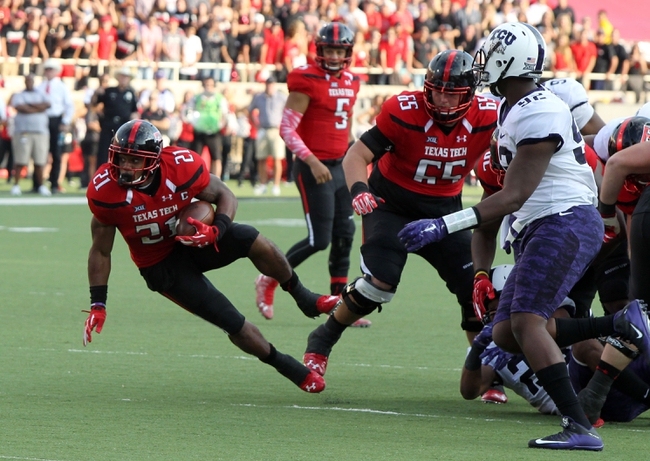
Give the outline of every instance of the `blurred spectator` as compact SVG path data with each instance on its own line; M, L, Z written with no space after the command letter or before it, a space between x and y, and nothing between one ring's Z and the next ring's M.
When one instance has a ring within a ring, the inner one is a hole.
M284 43L282 55L282 61L284 65L284 70L287 74L297 67L303 66L307 64L307 41L305 25L301 20L297 20L290 24L287 33L287 37ZM281 79L286 81L286 77Z
M14 185L9 192L14 196L22 194L19 183L23 168L28 166L31 159L34 167L32 179L33 183L32 191L45 196L51 195L50 191L43 183L43 171L48 159L49 136L48 119L46 112L50 105L48 96L34 89L34 74L28 74L25 78L25 90L13 94L10 104L16 111L14 132L12 138L12 145L14 156L15 169L14 176Z
M526 12L526 16L529 24L536 26L542 23L542 19L544 15L548 12L552 13L552 9L548 5L546 0L537 0L528 7Z
M582 30L577 41L572 44L571 47L576 64L577 71L576 80L580 81L588 89L588 78L585 74L592 72L595 64L598 52L594 43L589 40L589 30Z
M555 58L553 71L572 72L576 72L577 69L576 64L570 44L570 37L566 34L560 34L557 40L557 45L555 49Z
M247 177L253 187L256 185L257 169L255 158L255 146L257 135L257 131L256 126L259 125L258 116L258 111L254 111L250 114L247 109L242 110L238 119L240 131L237 136L243 139L242 146L242 160L237 180L240 188Z
M359 67L363 68L367 68L369 64L369 44L365 40L365 34L361 31L357 31L355 34L355 41L353 46L351 67L354 68ZM363 78L363 75L359 76Z
M99 120L99 114L96 109L90 104L90 100L85 101L86 111L84 118L86 128L85 135L81 141L80 145L84 162L84 168L82 172L80 185L81 189L86 189L92 176L97 168L97 159L99 143L101 128Z
M464 30L460 36L456 38L455 43L455 48L465 51L474 57L478 42L478 38L475 24L469 24Z
M97 53L99 40L99 23L98 19L94 18L87 23L84 33L84 45L78 57L83 60L89 60L89 64L79 63L78 67L79 67L81 76L90 76L95 77L98 75L97 62L98 57Z
M237 118L237 107L235 103L235 94L230 86L226 86L223 90L222 93L228 105L228 113L226 117L226 120L221 131L222 139L222 153L221 157L222 163L221 180L225 181L229 180L232 167L230 159L233 148L234 137L235 137L239 128ZM237 146L235 143L235 149Z
M343 21L349 28L354 34L359 31L365 34L368 30L368 19L365 12L359 8L359 0L349 0L347 13L343 15ZM408 13L409 18L411 13Z
M277 91L276 78L270 77L265 83L265 91L255 94L248 108L249 115L257 111L258 116L256 120L257 137L255 155L260 182L254 189L255 195L261 195L267 192L268 185L267 160L271 156L274 160L273 195L281 195L280 184L283 172L282 161L285 157L285 146L279 132L280 125L284 108L287 98L287 94Z
M203 91L194 97L191 104L191 115L190 119L194 129L194 137L191 145L191 149L201 155L205 147L208 149L211 160L210 170L212 174L221 177L222 169L223 165L221 160L223 143L221 131L226 124L229 110L226 98L219 92L215 91L215 82L213 78L209 77L202 80L203 87Z
M19 75L19 59L23 57L26 45L26 25L25 23L26 15L24 11L19 10L12 13L11 19L9 24L3 26L0 32L0 44L3 58L2 71L3 77Z
M423 26L420 30L418 39L414 43L414 54L413 67L419 69L426 69L430 61L438 53L433 39L430 34L427 26ZM416 88L420 88L424 83L425 74L418 74L413 76L413 83Z
M399 74L398 76L398 71L402 64L402 58L404 51L402 42L398 40L397 33L394 27L390 27L386 34L386 40L380 45L380 64L384 72L380 77L378 83L381 84L398 84Z
M137 25L133 22L131 22L126 25L126 30L118 32L118 38L116 43L115 56L118 65L122 66L127 61L140 61L141 55L139 46L140 42L138 35Z
M414 32L413 36L415 41L418 41L423 27L426 27L428 30L428 35L430 36L432 32L437 32L439 28L439 24L437 22L435 18L432 14L432 11L429 7L427 3L421 3L419 6L419 11L420 13L418 17L414 22Z
M494 25L497 26L503 23L512 22L517 22L517 11L515 10L513 1L506 0L502 3L500 11L496 11L495 16ZM483 23L483 16L480 22Z
M601 9L597 14L597 26L599 30L602 30L605 37L605 44L611 44L611 38L612 32L614 28L610 20L609 19L606 11Z
M4 98L0 98L0 122L1 126L0 131L0 166L4 165L4 166L7 171L7 183L10 184L13 178L14 160L13 151L11 143L11 139L14 131L14 119L16 112L14 108L6 104Z
M605 74L605 80L600 79L591 81L591 89L598 90L612 90L612 85L611 78L618 65L618 58L612 45L606 43L607 39L604 30L598 29L596 36L596 41L597 57L592 72Z
M248 34L246 40L242 42L242 59L245 64L249 64L253 63L256 64L260 63L262 50L264 43L264 27L265 19L263 15L258 13L254 18L254 28L252 32ZM250 73L247 77L247 81L254 81L254 73Z
M198 71L195 65L196 63L200 62L203 50L200 37L196 33L196 29L193 25L189 25L186 29L186 36L182 45L182 56L181 67L179 71L181 80L192 80L196 79L198 75Z
M624 88L627 78L630 64L629 60L629 56L624 46L620 42L620 33L619 29L613 29L612 34L612 39L611 44L618 59L618 63L614 73L616 75L616 79L613 83L613 90L619 90Z
M362 7L365 14L368 25L368 30L365 35L366 40L370 41L372 32L376 30L381 32L382 26L382 15L379 10L377 6L378 5L371 1L364 1Z
M149 92L147 103L142 111L141 118L148 121L156 127L160 131L163 136L164 144L169 146L170 140L168 133L170 126L170 118L167 112L158 105L159 98L159 94L157 90Z
M101 19L98 34L99 38L97 48L97 56L99 60L110 61L108 62L114 61L115 57L116 49L118 38L118 34L117 30L113 25L112 19L110 15L104 15Z
M373 30L371 34L371 38L368 47L368 64L370 69L382 69L381 64L381 56L382 36L379 30ZM374 74L369 75L369 84L377 84L381 78L381 74L376 74L372 73Z
M41 39L41 24L42 10L35 8L29 8L29 11L27 15L27 22L25 35L26 39L25 44L25 48L23 56L27 58L31 58L29 72L36 74L41 72L36 63L36 59L43 55L45 50L44 43Z
M182 56L182 48L185 35L179 26L180 21L177 17L173 16L169 19L168 30L163 35L161 46L161 62L181 62ZM168 78L171 78L173 73L173 68L164 68Z
M202 44L202 52L200 62L220 64L229 64L229 68L203 69L200 73L202 79L210 77L219 82L229 82L231 78L231 68L233 61L228 52L228 40L221 27L221 23L216 20L211 20L197 32Z
M77 60L80 56L82 50L85 44L85 38L86 26L81 17L74 15L72 25L66 28L64 38L59 42L60 52L60 58L68 60ZM62 70L61 77L74 77L77 79L81 77L81 67L77 73L75 63L67 62L62 63Z
M566 15L569 17L571 24L575 23L575 13L572 7L568 5L569 0L558 0L557 5L553 10L555 17L559 19L560 15Z
M194 129L192 123L194 110L192 109L194 96L193 91L189 90L184 93L183 100L179 109L179 117L181 121L181 130L175 145L181 147L190 148L194 138Z
M568 36L571 41L574 37L573 34L574 30L573 28L573 24L568 14L560 14L558 17L557 15L555 23L557 28L557 32L558 36L563 34Z
M75 108L71 93L66 84L59 78L62 68L58 61L49 58L44 64L44 79L36 89L48 99L50 105L46 112L48 118L49 140L49 152L51 156L51 167L49 175L52 194L64 191L59 184L59 179L62 167L65 162L62 157L63 136L69 131L75 112Z
M474 25L475 27L479 27L481 23L482 19L482 14L479 6L476 0L467 0L464 10L464 14L467 25Z
M541 22L536 26L542 34L546 33L548 37L552 40L556 40L559 29L555 25L555 18L553 14L552 10L549 9L542 17Z
M101 129L97 160L97 165L100 166L108 161L108 149L115 131L123 124L131 119L135 119L139 118L136 95L134 90L130 85L133 75L130 67L122 67L117 72L117 86L105 88L99 88L93 95L91 103L96 110L101 111L100 121Z
M280 71L282 68L281 57L284 41L284 35L278 19L271 19L271 27L264 30L264 43L261 52L261 64L274 66L276 71ZM266 75L262 81L269 77Z
M320 21L319 0L307 0L307 8L302 17L302 19L305 24L308 34L316 34L320 26ZM367 20L366 22L366 29L367 27Z
M300 11L300 0L289 0L289 2L282 7L276 16L280 21L282 28L283 32L288 35L289 31L289 27L297 20L301 20L302 14Z
M357 139L364 133L376 125L375 121L385 100L385 96L382 94L375 94L372 99L370 107L364 111L360 112L356 117L357 125L355 136Z
M154 71L154 67L161 58L161 52L163 36L163 32L157 20L154 16L150 16L145 24L140 27L140 38L141 60L139 63L139 78L149 80L153 78Z
M436 14L436 21L441 25L447 25L454 29L458 27L457 18L451 11L452 4L451 0L441 0L440 9Z
M166 72L161 69L154 73L155 85L155 90L157 93L157 106L161 109L168 115L172 114L174 112L176 103L174 94L167 86L168 80L167 82ZM152 90L146 88L141 91L139 101L141 107L145 107Z
M641 52L638 43L634 43L631 50L629 60L629 69L626 89L629 91L633 91L635 95L635 101L637 104L646 102L646 98L644 78L648 72L648 66L645 58Z

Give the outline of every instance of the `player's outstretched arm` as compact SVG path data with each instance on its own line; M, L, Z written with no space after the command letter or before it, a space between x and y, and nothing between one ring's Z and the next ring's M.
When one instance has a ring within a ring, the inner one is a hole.
M89 311L82 311L88 313L89 315L85 323L83 341L84 347L88 343L92 341L92 331L95 329L97 333L100 333L103 327L106 316L107 285L111 268L111 256L116 230L115 226L103 224L93 216L91 223L92 246L89 252L88 265L88 277L89 281L91 302Z
M227 186L227 185L216 176L211 174L208 186L196 196L197 199L204 200L216 205L216 214L224 214L233 221L238 207L238 202L236 197L232 191Z

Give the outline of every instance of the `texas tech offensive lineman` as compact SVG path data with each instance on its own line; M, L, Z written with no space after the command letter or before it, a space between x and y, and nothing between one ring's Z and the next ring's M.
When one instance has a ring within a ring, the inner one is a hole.
M287 81L289 92L280 128L280 133L287 146L297 156L293 168L293 173L302 201L308 232L307 237L293 245L286 255L292 267L296 267L316 252L324 250L331 244L329 257L330 289L332 295L339 295L347 283L352 243L355 231L350 195L345 180L342 163L352 137L351 132L352 110L356 100L360 84L359 78L344 69L350 66L354 36L347 26L334 22L321 28L315 40L317 49L316 64L299 67L290 72ZM260 312L269 320L273 315L273 294L277 281L261 275L256 281L257 303Z
M343 164L355 211L363 217L364 242L361 248L361 264L363 275L348 285L343 295L344 302L326 322L310 334L304 361L309 367L324 374L331 349L347 326L391 300L397 288L408 254L397 234L407 222L427 217L439 217L454 210L462 210L461 195L464 180L489 145L492 132L496 126L497 106L494 101L475 95L476 84L472 68L473 59L467 52L449 50L436 55L429 64L423 91L407 91L392 97L384 104L374 127L362 135L349 151ZM474 315L472 305L473 272L470 246L471 232L467 231L442 244L426 247L416 253L432 264L462 307L462 326L470 340L481 328L481 323ZM366 166L374 162L378 162L368 181Z
M210 174L204 163L196 153L185 148L171 147L162 148L162 137L158 129L147 121L133 120L118 128L109 150L109 162L100 166L87 190L88 203L93 215L91 223L92 241L88 262L88 273L91 297L91 306L84 333L84 346L90 341L93 328L100 334L106 317L107 285L111 269L111 254L116 230L120 231L130 250L131 256L150 290L158 292L185 309L224 330L236 346L272 366L306 392L320 392L326 387L322 377L308 369L295 359L276 350L262 335L202 273L224 267L238 259L248 257L259 270L283 281L282 287L292 295L305 315L312 317L331 310L338 301L336 297L316 295L303 286L278 248L252 227L231 222L237 209L237 199L219 178ZM214 203L218 207L212 226L187 218L198 231L192 236L177 236L175 231L177 215L194 197Z

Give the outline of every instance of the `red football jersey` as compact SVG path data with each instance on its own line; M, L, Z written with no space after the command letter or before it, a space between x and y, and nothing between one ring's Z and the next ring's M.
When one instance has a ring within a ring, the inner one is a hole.
M491 153L489 148L483 155L476 167L476 172L477 178L487 195L491 195L496 192L502 189L502 184L498 174L490 165L491 161Z
M176 147L167 147L162 150L160 169L160 185L155 195L151 196L132 188L120 187L108 174L108 162L99 168L87 190L88 203L92 213L103 224L116 226L128 245L133 260L139 268L151 266L163 260L172 250L175 240L176 217L181 209L190 203L194 197L208 186L210 179L209 171L199 155L187 149Z
M409 91L390 98L383 106L376 120L376 125L382 134L391 141L393 148L380 158L378 166L383 176L404 188L417 193L435 196L454 196L461 193L464 179L475 166L480 157L489 147L491 135L496 127L497 115L497 102L477 95L464 118L457 122L448 135L432 120L425 110L422 91Z
M287 83L290 92L296 92L305 94L310 97L309 105L296 131L305 144L319 160L328 160L340 158L345 155L349 141L349 132L353 109L360 86L360 81L359 77L347 71L342 71L340 78L327 73L319 67L312 65L307 65L295 69L288 74Z

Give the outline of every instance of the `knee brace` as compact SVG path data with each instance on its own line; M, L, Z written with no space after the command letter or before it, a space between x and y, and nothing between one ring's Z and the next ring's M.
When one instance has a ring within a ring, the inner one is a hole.
M370 275L364 275L364 277L360 277L356 279L351 283L347 285L342 296L344 300L353 294L355 298L346 303L349 310L358 315L364 316L369 314L378 308L381 310L381 305L391 301L397 288L393 288L389 291L383 290L372 283Z

